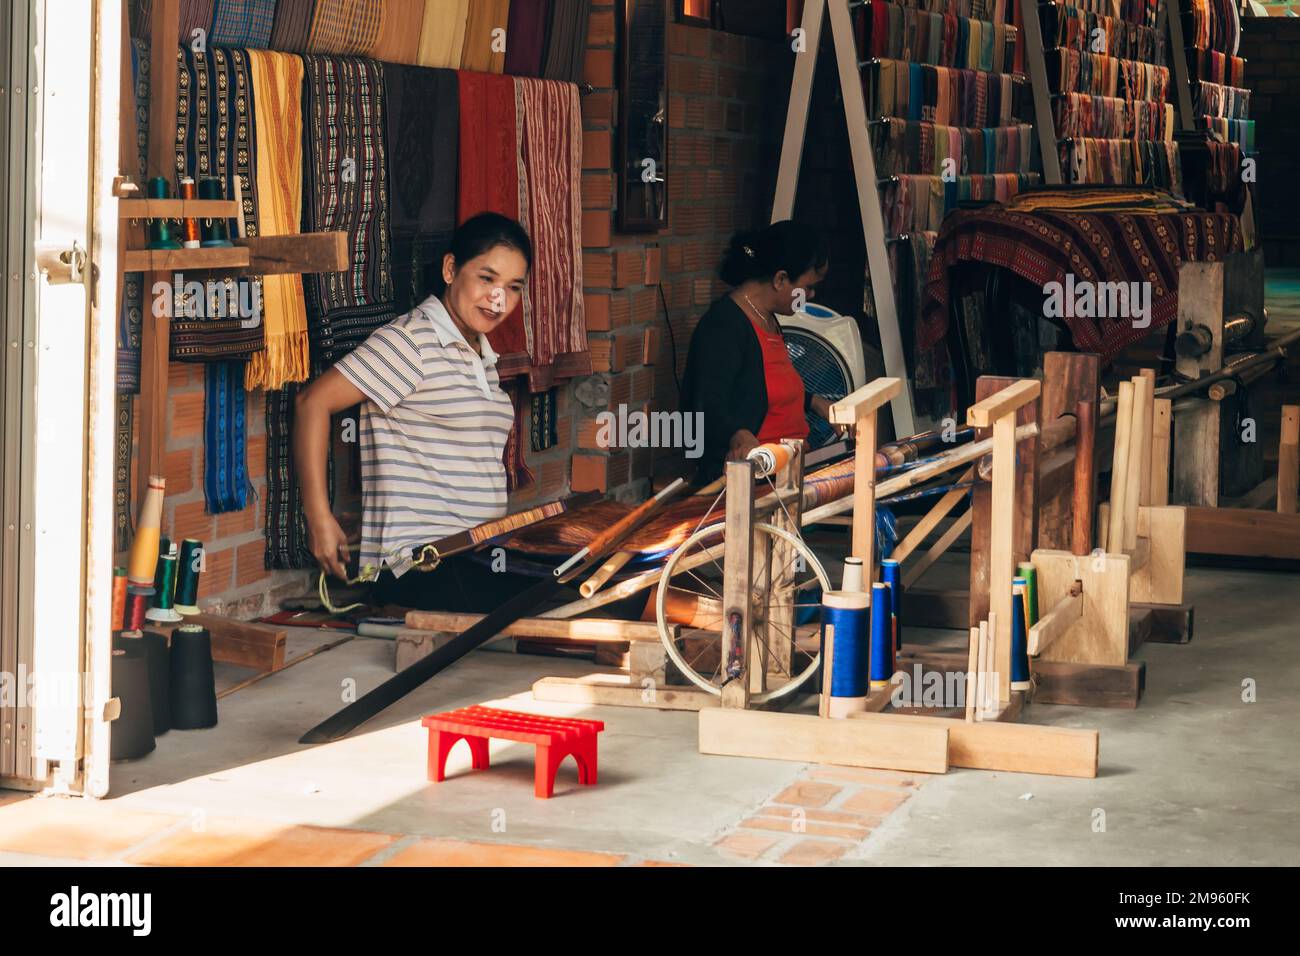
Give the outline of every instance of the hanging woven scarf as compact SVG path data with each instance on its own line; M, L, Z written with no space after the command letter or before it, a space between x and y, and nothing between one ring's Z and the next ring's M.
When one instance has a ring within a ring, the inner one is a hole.
M194 39L194 31L201 30L206 38L210 34L213 23L215 0L180 0L178 24L180 45L188 47Z
M291 427L294 401L301 387L291 382L282 389L266 392L265 424L266 438L265 569L316 568L316 562L310 551L302 500L293 465ZM326 467L327 481L332 482L332 468Z
M395 315L389 262L387 168L384 139L383 65L375 60L308 55L304 59L303 113L305 128L303 219L305 232L345 230L350 261L345 271L304 276L313 373L321 373Z
M421 2L395 3L389 2L383 6L380 30L375 42L364 53L367 57L391 64L414 64L418 62L421 34L425 17L425 5Z
M577 83L582 82L591 0L557 0L551 3L549 27L547 33L547 44L542 74L546 79L561 80Z
M509 10L508 43L505 55L504 72L511 75L533 77L541 77L546 49L547 28L552 0L533 0L533 2L511 2Z
M510 0L473 0L470 5L466 24L461 61L461 69L498 74L504 72L506 31L508 25Z
M557 405L558 389L553 388L545 392L531 396L530 426L531 449L534 453L541 452L553 447L558 443L557 420Z
M315 0L278 0L276 5L270 45L273 50L292 52L306 52L315 6Z
M260 225L266 235L298 234L302 208L302 117L301 100L303 69L301 57L290 54L248 51L255 105L254 144L258 159L256 175ZM263 277L263 301L264 349L251 357L246 369L246 388L278 388L290 381L305 381L310 373L306 310L302 276L295 273Z
M365 53L378 39L381 24L383 0L317 0L305 49L313 53L343 55L357 55Z
M392 239L392 275L395 311L404 314L441 287L441 260L456 224L459 105L456 71L386 64L384 70L386 145L391 184L389 221Z
M470 0L426 0L424 17L420 33L417 60L418 65L429 67L455 69L460 69Z
M217 0L211 35L209 39L210 44L250 48L265 48L270 44L275 14L276 0Z
M549 387L555 379L589 375L592 371L582 299L581 182L582 117L577 89L573 84L519 77L514 79L522 110L522 154L528 189L527 228L533 243L534 259L529 278L531 341L530 387L536 392Z
M205 367L204 442L204 490L206 511L213 514L244 510L247 503L245 394L242 362L212 362Z
M140 382L140 356L143 313L143 274L138 272L124 273L117 337L116 389L119 394L138 394ZM134 144L123 144L123 151L131 154L135 161L133 166L127 168L134 176L138 185L143 185L147 176L147 144L149 88L149 44L143 40L133 40L130 48L134 95L133 116Z

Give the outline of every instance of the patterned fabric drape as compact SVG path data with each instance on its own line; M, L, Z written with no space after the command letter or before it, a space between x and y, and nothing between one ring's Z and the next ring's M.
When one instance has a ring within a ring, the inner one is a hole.
M460 68L470 4L470 0L425 0L425 15L421 27L417 60L418 65L429 67L455 69Z
M406 2L396 3L388 2L383 5L380 30L375 42L365 52L365 56L391 64L417 64L419 57L420 40L425 16L425 4L421 2Z
M222 362L209 362L205 367L204 442L204 490L206 511L213 514L243 510L247 504L245 392L243 384L243 362Z
M278 0L276 6L270 46L274 50L290 52L306 52L316 4L316 0Z
M343 55L363 55L378 39L381 25L383 0L317 0L305 49L313 53Z
M499 74L503 72L505 57L505 31L508 27L510 0L472 0L469 6L461 58L461 69Z
M276 4L276 0L217 0L209 44L248 48L266 48L271 40Z

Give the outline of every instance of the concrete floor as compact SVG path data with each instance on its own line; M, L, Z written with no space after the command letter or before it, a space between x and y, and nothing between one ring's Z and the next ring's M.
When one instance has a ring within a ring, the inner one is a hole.
M816 769L794 763L702 756L696 752L694 714L534 703L528 688L541 675L578 675L595 669L585 662L487 652L474 653L342 742L301 748L296 737L341 706L345 680L364 693L391 674L392 643L358 638L222 699L218 728L165 734L151 756L112 768L113 791L101 810L163 814L184 826L200 819L237 819L259 824L303 824L393 834L397 839L365 864L380 863L424 836L621 855L624 862L735 863L738 856L713 845L741 822ZM1189 645L1143 645L1138 654L1148 662L1146 695L1137 711L1038 706L1028 709L1028 721L1101 730L1101 775L1094 781L962 770L923 777L910 796L840 848L837 863L903 865L1032 863L1053 865L1300 864L1300 748L1295 731L1300 715L1300 661L1292 577L1269 573L1194 569L1188 572L1187 598L1196 605L1196 635ZM543 713L604 719L598 786L578 787L571 763L562 769L553 800L532 797L532 747L494 742L492 771L470 774L464 747L452 754L447 783L435 785L424 780L425 736L418 717L432 711L485 702ZM2 832L9 806L0 809L0 864L55 862L29 843L17 854ZM300 631L291 637L290 657L334 636ZM1256 703L1241 701L1245 679L1256 681ZM1103 811L1104 832L1094 830Z

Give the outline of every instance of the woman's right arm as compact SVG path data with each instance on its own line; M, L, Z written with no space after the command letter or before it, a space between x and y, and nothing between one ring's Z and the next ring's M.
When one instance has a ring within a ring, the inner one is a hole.
M326 477L331 415L359 404L367 397L336 369L331 369L296 395L292 437L294 462L303 500L311 552L324 570L343 580L347 579L346 564L349 554L346 536L331 511Z

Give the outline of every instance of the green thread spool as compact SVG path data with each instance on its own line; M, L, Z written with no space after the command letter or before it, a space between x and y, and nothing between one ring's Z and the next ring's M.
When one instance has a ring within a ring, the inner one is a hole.
M177 577L178 555L173 545L166 554L160 556L155 584L156 592L153 603L155 605L146 612L146 618L153 621L172 622L180 621L183 617L174 609L174 596Z
M1026 583L1026 608L1030 628L1039 621L1039 612L1037 592L1037 576L1035 566L1029 562L1020 562L1017 567L1017 575L1024 578Z
M181 249L182 245L175 235L173 224L169 219L151 219L149 223L149 237L147 249ZM168 180L161 176L153 176L147 182L148 199L170 199L170 186Z
M202 234L201 247L229 247L233 244L229 239L228 224L226 218L205 218L202 224ZM215 200L224 199L224 181L218 177L202 177L198 182L198 195L200 199Z
M165 199L170 198L170 188L168 180L162 176L156 176L148 178L147 189L148 198L155 199Z
M200 572L198 565L202 554L202 543L196 539L186 539L181 543L176 591L175 608L180 614L188 616L200 613L197 604L197 595Z

